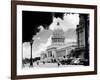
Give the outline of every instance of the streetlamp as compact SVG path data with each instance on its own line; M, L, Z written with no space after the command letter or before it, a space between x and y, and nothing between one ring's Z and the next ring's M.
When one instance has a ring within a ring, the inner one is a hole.
M30 41L31 51L30 62L30 66L33 66L32 55L32 48L33 40Z

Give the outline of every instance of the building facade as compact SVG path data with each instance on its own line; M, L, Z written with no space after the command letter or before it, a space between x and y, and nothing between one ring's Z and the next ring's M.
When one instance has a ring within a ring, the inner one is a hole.
M52 42L52 44L47 47L46 51L41 53L41 59L43 61L51 61L55 59L56 60L60 59L58 60L60 60L64 58L67 58L70 53L71 50L76 48L76 43L74 42L75 43L72 42L68 44L65 43L65 39L64 32L60 27L60 25L61 24L57 23L58 28L54 30L51 38ZM44 56L46 55L46 57L44 58L42 58Z
M76 29L77 37L77 48L75 49L74 56L77 58L86 59L87 61L87 65L89 65L89 15L87 14L80 14L79 17L80 21L79 22L79 26L78 24Z

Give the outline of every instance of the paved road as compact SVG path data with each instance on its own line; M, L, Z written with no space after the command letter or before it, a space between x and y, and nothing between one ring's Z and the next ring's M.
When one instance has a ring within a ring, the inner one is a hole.
M48 68L57 67L69 67L78 66L83 66L81 65L61 65L61 64L58 66L58 64L56 63L43 63L45 64L41 63L37 64L37 62L35 62L34 64L33 62L33 67L39 67L37 68L42 67L48 67L46 68L50 67ZM31 65L27 64L26 63L25 67L29 67Z

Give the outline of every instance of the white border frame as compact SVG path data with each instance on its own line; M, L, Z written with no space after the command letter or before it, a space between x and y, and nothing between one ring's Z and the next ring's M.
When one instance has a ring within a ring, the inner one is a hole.
M17 5L17 75L28 75L33 74L33 75L37 74L41 74L56 73L62 73L77 72L81 72L90 71L94 71L94 9L88 9L72 8L65 8L55 7L51 7L35 6L31 6L21 5ZM90 53L89 51L90 55L89 53L90 59L90 66L82 66L78 67L76 66L72 67L68 67L64 68L66 67L56 68L36 68L26 69L22 69L22 10L31 11L37 11L52 12L65 12L80 13L86 13L90 14L90 27L89 25L90 30L89 32L90 38L89 36L90 44Z

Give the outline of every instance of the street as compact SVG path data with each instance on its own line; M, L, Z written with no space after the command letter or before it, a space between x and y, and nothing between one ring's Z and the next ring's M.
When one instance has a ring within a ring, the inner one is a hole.
M80 66L84 66L82 65L60 65L62 64L58 65L58 63L40 63L34 62L33 65L33 69L35 67L39 68L44 67L48 68L61 67L67 67ZM30 66L29 62L28 64L25 64L24 67L30 67Z

